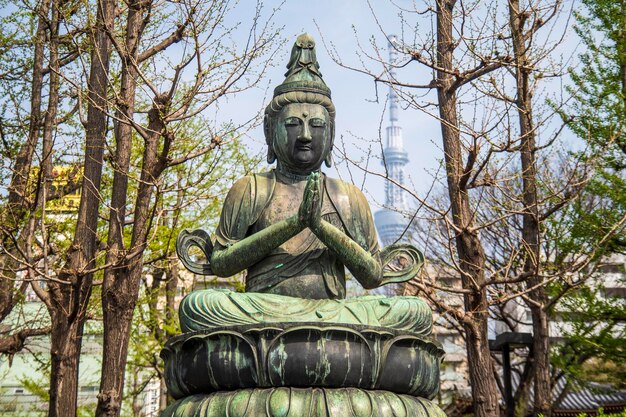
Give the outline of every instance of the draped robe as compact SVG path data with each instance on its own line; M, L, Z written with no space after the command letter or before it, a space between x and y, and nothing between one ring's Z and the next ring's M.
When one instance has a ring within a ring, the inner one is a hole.
M423 300L413 297L397 297L369 296L345 301L345 266L308 228L272 251L260 261L248 268L246 280L246 294L223 290L206 290L193 292L182 301L179 312L183 332L222 326L269 322L322 322L372 325L412 331L425 335L430 333L432 322L432 312ZM216 235L216 248L227 247L265 228L297 213L301 200L293 195L302 196L306 182L295 183L277 178L272 171L241 178L230 190L225 201ZM369 205L359 189L342 181L326 177L322 194L322 218L341 230L376 258L379 254L379 245Z

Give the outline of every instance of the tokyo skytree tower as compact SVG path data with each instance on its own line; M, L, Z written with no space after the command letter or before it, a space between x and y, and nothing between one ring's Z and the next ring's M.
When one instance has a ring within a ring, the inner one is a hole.
M409 163L408 155L404 148L402 130L398 123L398 96L393 86L389 86L388 111L389 118L386 130L386 145L383 152L383 163L386 168L390 180L385 183L385 208L375 213L375 223L381 241L384 246L400 241L407 241L411 237L405 231L410 221L401 213L406 213L408 209L404 190L395 184L403 185L405 180L405 166ZM396 42L396 37L392 35L389 39L389 61L391 65L397 62L397 52L394 46ZM395 70L392 66L388 73L391 80L395 79Z

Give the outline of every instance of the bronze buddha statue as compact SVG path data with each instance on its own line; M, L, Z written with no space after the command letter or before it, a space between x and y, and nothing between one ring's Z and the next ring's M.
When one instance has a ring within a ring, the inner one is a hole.
M328 87L321 78L313 39L306 34L299 36L291 54L285 81L275 89L272 101L266 108L264 126L268 149L268 163L278 162L274 170L244 177L234 184L225 200L214 241L203 230L185 231L178 236L177 251L185 267L198 274L229 276L246 270L246 293L218 289L194 291L181 302L179 313L183 334L170 339L161 353L165 363L165 377L169 393L178 400L163 411L162 417L276 417L390 417L394 416L445 417L444 413L430 400L438 393L439 365L444 350L430 336L433 315L427 303L416 297L368 296L346 300L345 267L366 289L414 278L424 260L421 252L409 245L393 245L380 250L370 208L362 192L355 186L322 174L321 165L330 166L334 135L335 110ZM193 262L188 253L189 246L197 246L207 255L208 263Z
M322 79L315 53L315 43L309 34L299 36L292 50L285 81L275 89L273 99L265 110L264 129L268 150L268 163L278 162L276 168L268 172L246 176L235 183L225 199L210 258L210 267L213 274L226 277L247 270L245 294L219 290L196 291L188 296L180 305L180 320L184 331L204 329L213 326L285 321L354 323L384 326L427 334L431 328L431 312L425 302L415 297L387 297L371 296L345 301L345 267L367 290L387 283L404 281L415 275L422 262L421 254L415 250L408 255L413 257L410 269L401 274L386 274L383 269L390 256L381 256L377 235L369 206L362 192L354 185L328 177L320 171L322 164L331 167L334 135L335 108L331 100L330 90ZM183 252L181 259L187 265L191 262Z

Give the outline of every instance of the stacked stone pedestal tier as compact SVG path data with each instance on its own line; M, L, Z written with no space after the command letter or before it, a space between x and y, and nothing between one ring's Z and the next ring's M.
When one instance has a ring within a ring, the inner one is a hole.
M162 417L281 416L364 416L444 416L443 412L429 400L437 394L439 386L439 365L443 352L438 343L426 337L396 330L358 325L337 325L314 323L270 324L266 325L233 326L183 334L169 341L161 354L165 361L167 386L170 394L178 400L162 413Z
M274 388L261 388L230 391L222 391L211 394L198 394L182 398L163 411L162 417L274 417L427 417L438 416L445 417L444 413L430 401L422 398L378 390L366 390L354 388L305 388L278 387Z

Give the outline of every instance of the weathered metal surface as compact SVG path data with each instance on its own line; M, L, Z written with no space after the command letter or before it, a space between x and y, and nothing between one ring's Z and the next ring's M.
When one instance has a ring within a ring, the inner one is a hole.
M200 393L210 393L214 391L259 387L298 386L321 387L352 387L368 389L377 389L427 398L432 398L439 389L439 364L444 353L439 343L421 335L365 326L326 326L316 323L304 324L293 323L289 325L228 327L211 331L186 334L170 340L161 354L165 361L168 392L175 398Z
M443 411L429 400L412 396L377 390L365 390L354 388L303 388L281 387L264 389L247 389L236 391L227 391L189 396L172 404L161 415L161 417L312 417L445 417Z
M366 289L408 280L416 276L424 260L422 253L411 245L396 245L380 250L371 212L363 193L354 185L325 176L320 170L322 163L331 167L336 114L329 89L322 78L311 35L299 35L292 50L285 81L274 89L274 96L265 111L264 132L268 148L267 163L278 163L273 171L247 176L234 183L225 200L214 243L202 229L181 232L176 249L185 267L195 273L229 276L246 270L246 293L212 290L193 292L181 304L179 314L184 335L172 339L161 353L166 363L166 381L170 394L180 400L165 410L161 417L253 417L257 416L338 417L444 416L429 400L438 392L439 366L443 352L440 345L427 337L432 329L432 312L424 301L414 297L366 297L345 301L345 272L346 268ZM194 245L206 255L207 262L195 261L188 252Z
M399 297L387 298L383 296L367 296L354 299L332 300L311 300L274 294L252 293L240 293L221 289L193 291L181 303L179 309L181 327L184 332L210 329L216 327L237 325L303 322L317 322L323 324L355 324L376 326L426 335L430 334L432 327L432 311L426 302L416 297Z
M382 285L392 283L403 282L417 275L423 264L424 258L423 253L413 246L408 244L395 244L384 247L380 253L380 257L383 268L383 276ZM213 275L209 262L200 262L192 260L188 250L193 246L201 250L207 260L210 259L213 248L213 244L208 233L201 229L185 229L179 235L176 243L177 255L185 267L190 271L200 275Z
M329 89L322 78L315 52L315 42L309 34L302 34L296 41L292 50L285 81L277 87L265 113L264 126L268 150L268 163L277 162L276 169L270 172L251 175L236 182L227 195L213 245L204 230L183 231L177 242L177 250L184 265L194 273L227 276L246 270L246 291L272 293L310 299L345 299L345 267L366 287L373 288L388 283L405 281L415 276L423 263L423 256L419 250L409 245L397 245L381 252L369 206L362 192L352 184L327 177L319 171L323 162L330 167L334 136L335 110ZM192 245L200 248L207 257L207 262L194 262L187 252Z
M382 284L395 283L404 282L416 276L424 263L424 257L423 253L413 246L409 244L399 244L388 245L382 250L380 256L383 267L383 277Z
M201 229L189 230L185 229L178 234L176 245L177 255L185 267L190 271L196 274L203 275L211 275L213 274L208 261L213 250L213 245L207 232ZM194 261L189 254L189 250L191 247L195 247L201 250L208 262L202 262Z

